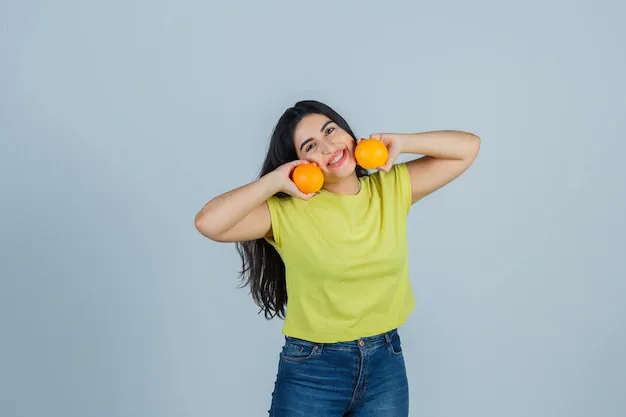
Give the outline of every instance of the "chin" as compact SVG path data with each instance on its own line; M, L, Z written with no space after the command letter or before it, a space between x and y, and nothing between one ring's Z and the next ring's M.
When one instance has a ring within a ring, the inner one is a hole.
M342 170L346 177L352 174L356 169L356 162L354 161L350 161L350 162L345 165L347 166L341 167L345 169L343 170Z
M338 179L348 177L352 175L356 169L356 162L352 160L353 161L348 161L342 166L338 169L329 171L327 175Z

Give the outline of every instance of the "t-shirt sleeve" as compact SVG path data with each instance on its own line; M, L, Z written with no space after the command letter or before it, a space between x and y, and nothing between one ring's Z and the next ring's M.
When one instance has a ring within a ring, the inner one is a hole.
M281 234L280 236L281 230L280 224L281 218L281 202L279 198L275 196L271 196L266 202L269 210L271 220L272 236L271 238L266 238L264 239L278 250L281 246Z
M412 204L412 189L408 169L405 163L398 163L393 165L392 169L388 173L384 174L382 179L383 183L383 187L392 190L395 200L399 207L403 208L406 214L408 215Z

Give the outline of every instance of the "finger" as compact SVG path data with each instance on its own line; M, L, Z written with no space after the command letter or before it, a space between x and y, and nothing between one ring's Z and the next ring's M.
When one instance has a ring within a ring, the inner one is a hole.
M389 155L387 162L382 166L378 169L385 172L389 172L393 166L395 159L396 158L392 155Z
M303 200L308 200L317 195L319 193L304 193L298 189L294 193L295 196Z
M291 182L287 191L288 194L294 197L301 198L299 199L307 200L316 195L318 194L316 193L305 193L300 190L295 183Z
M314 162L306 160L296 160L291 162L291 167L294 168L297 166L306 164L310 164L316 166L318 166L318 164Z
M292 166L295 166L293 167L300 165L310 163L309 161L305 160L296 160L291 162Z
M296 167L302 165L308 164L309 162L310 161L302 160L293 160L295 161L291 161L287 166L288 166L288 170L290 174L291 175Z

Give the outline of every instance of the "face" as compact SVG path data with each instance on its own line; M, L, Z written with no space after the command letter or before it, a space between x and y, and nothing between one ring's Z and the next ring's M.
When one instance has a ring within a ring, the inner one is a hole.
M354 138L325 115L311 114L304 117L297 126L294 133L294 144L298 158L316 163L324 173L325 182L335 182L344 177L354 174L356 167L356 161L354 157Z

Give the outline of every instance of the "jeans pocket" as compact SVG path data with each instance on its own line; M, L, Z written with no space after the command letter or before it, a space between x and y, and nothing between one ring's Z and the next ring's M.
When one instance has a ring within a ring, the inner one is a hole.
M283 359L290 362L299 362L307 360L314 356L319 349L318 345L313 343L290 338L291 339L287 339L283 347L282 354Z
M397 331L394 331L390 336L387 343L388 348L391 354L395 356L401 356L403 355L403 351L400 337Z

